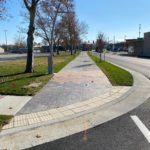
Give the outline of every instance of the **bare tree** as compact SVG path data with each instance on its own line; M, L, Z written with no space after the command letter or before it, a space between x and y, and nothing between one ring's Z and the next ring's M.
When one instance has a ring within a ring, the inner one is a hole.
M54 38L54 42L55 48L57 55L61 54L59 52L59 46L62 45L62 38L61 40L62 35L61 31L63 31L61 29L60 22L57 22L56 26L55 27Z
M38 16L36 23L37 27L37 30L36 35L41 37L48 42L50 49L50 54L48 58L48 73L53 74L53 50L54 44L55 38L54 40L54 35L57 19L63 15L61 14L67 13L69 12L71 7L73 6L72 4L73 0L46 0L42 2L40 6L40 11L39 11L37 16Z
M34 39L35 23L35 19L37 6L40 0L24 0L24 4L27 10L28 10L29 16L29 26L27 34L27 49L28 47L27 58L26 68L25 72L29 73L33 72L33 43Z
M85 22L81 22L77 21L76 30L78 31L75 31L79 34L78 35L76 38L76 46L77 44L79 48L79 44L80 45L83 38L85 38L88 32L88 26ZM75 48L75 52L76 54L76 50Z
M18 35L15 35L14 40L14 44L17 49L20 48L26 48L26 43L25 36L23 36L19 33Z
M78 28L80 36L81 39L86 37L86 36L88 33L88 26L85 22L82 22L78 23Z
M71 13L69 14L65 14L62 19L60 25L62 37L64 41L67 40L68 40L70 52L71 52L71 56L73 54L73 50L77 39L78 39L79 35L77 26L77 22L76 18L75 13Z
M104 33L100 32L99 31L97 38L96 44L97 50L100 54L100 62L102 59L102 51L104 47L105 43L105 37Z
M0 21L4 19L6 15L6 7L5 6L6 0L0 0Z
M87 26L86 24L82 22L80 23L76 16L75 11L74 13L66 14L65 14L61 20L60 25L59 23L60 33L61 35L60 36L66 45L68 44L71 54L73 54L73 49L75 54L76 52L77 47L78 49L80 42L81 44L81 40L87 33Z
M69 46L69 39L68 32L66 28L66 23L62 22L65 20L63 19L61 19L59 23L56 25L55 36L55 41L57 41L57 45L62 45L66 50Z

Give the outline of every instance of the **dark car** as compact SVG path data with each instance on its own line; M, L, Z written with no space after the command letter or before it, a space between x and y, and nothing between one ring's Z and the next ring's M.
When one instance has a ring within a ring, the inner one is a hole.
M27 53L27 48L23 48L18 50L21 51L23 53Z
M14 53L22 54L24 52L20 50L13 50L9 52Z

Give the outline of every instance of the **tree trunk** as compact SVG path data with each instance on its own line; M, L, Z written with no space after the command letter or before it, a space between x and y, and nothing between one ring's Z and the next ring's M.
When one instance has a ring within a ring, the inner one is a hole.
M103 52L104 56L104 63L106 59L106 52L105 51Z
M57 45L57 55L60 55L59 50L59 40L58 38Z
M74 46L74 54L78 53L77 52L77 48L78 47Z
M60 55L59 50L59 48L57 48L57 55Z
M100 49L100 63L102 60L102 54Z
M50 53L48 57L48 72L49 74L53 74L53 31L52 29L51 38L51 42L49 44L50 49Z
M53 74L53 54L51 53L48 57L48 72L49 74Z
M33 36L35 28L34 26L35 14L35 10L31 10L30 13L30 18L29 29L27 33L27 50L28 48L27 55L26 70L25 71L26 73L30 73L33 72L33 46L34 36Z
M53 74L53 58L54 52L53 54L53 49L54 41L53 43L54 39L54 35L55 25L58 13L61 3L60 3L58 7L57 11L54 18L53 23L51 34L50 48L50 54L48 58L48 72L49 74Z
M71 46L71 51L70 49L71 55L73 55L73 51Z
M71 43L71 55L73 55L73 45Z

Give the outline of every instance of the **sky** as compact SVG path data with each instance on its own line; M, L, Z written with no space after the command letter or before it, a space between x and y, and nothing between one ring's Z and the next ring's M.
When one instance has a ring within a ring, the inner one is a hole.
M96 40L97 35L99 32L103 32L109 41L113 41L114 36L115 36L115 40L118 41L124 40L125 35L127 39L132 38L137 38L139 34L139 25L140 23L142 27L141 31L141 35L142 37L144 32L149 32L150 30L150 13L149 8L150 4L150 0L75 0L75 7L77 16L81 22L85 22L88 26L88 34L84 40L92 42L90 41ZM15 38L18 34L17 32L19 26L22 26L22 19L20 15L20 11L22 10L22 6L21 1L23 0L10 0L7 4L8 11L11 16L8 20L0 22L0 44L6 43L5 42L5 37L4 30L7 30L8 45L9 44L13 43Z

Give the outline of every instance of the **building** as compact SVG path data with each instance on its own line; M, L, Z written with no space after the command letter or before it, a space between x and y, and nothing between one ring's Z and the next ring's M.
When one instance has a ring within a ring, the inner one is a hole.
M144 45L143 52L143 56L148 57L150 57L150 32L146 32L145 34L144 32Z
M4 53L5 52L3 48L0 47L0 53Z
M126 46L128 50L128 53L131 55L139 57L150 57L150 32L146 32L145 34L144 32L144 38L131 39L127 39L126 42Z
M119 42L112 45L114 45L113 48L114 46L114 51L124 51L125 43L126 42Z
M128 48L128 52L130 55L137 56L138 57L143 56L144 43L144 39L143 38L139 38L137 39L127 39L126 42L126 47Z

